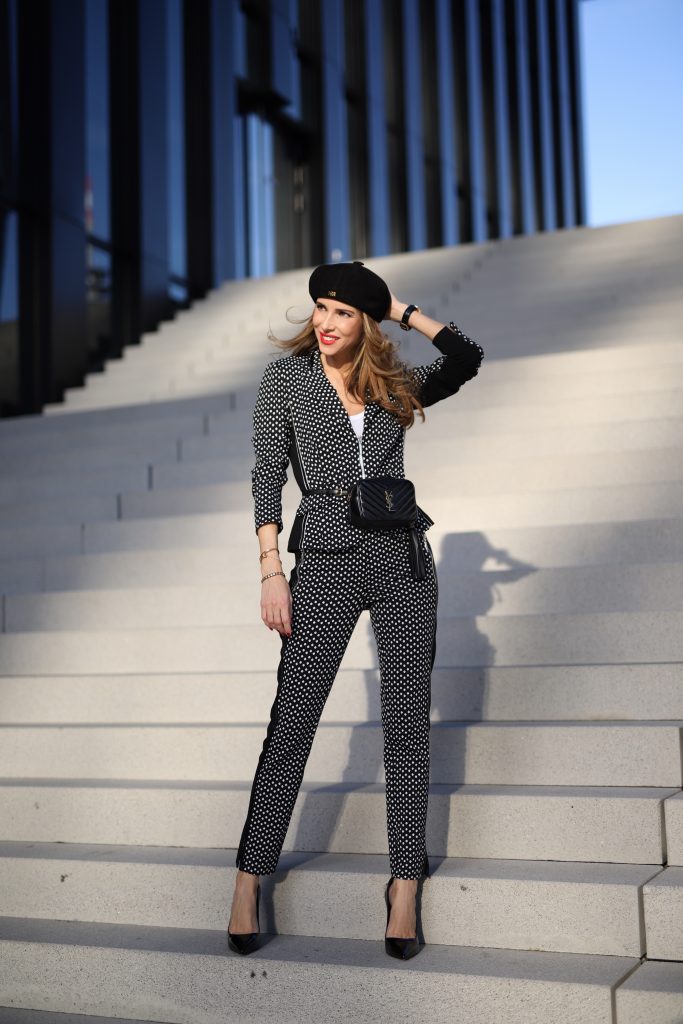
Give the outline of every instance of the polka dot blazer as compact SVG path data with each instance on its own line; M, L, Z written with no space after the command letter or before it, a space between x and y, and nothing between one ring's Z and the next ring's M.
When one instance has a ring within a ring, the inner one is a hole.
M274 522L283 530L281 495L290 462L300 490L350 487L361 476L389 475L404 478L404 429L390 412L372 401L365 405L362 438L358 439L344 407L323 369L318 348L307 354L277 358L267 366L259 386L253 417L253 442L256 461L251 475L256 530L265 523ZM452 324L437 333L432 343L443 354L431 363L411 368L422 404L427 407L457 392L462 384L476 376L484 354L481 347ZM287 550L309 549L346 551L356 548L364 533L348 521L346 498L323 495L303 495L296 513ZM420 508L416 528L426 531L433 522Z

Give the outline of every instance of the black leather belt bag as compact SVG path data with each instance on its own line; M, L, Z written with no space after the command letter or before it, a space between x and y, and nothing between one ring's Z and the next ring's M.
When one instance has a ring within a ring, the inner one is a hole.
M352 524L364 530L383 530L395 528L409 528L410 545L409 552L413 579L424 579L426 575L424 553L419 532L415 527L417 508L414 486L410 480L388 476L362 477L349 488L336 487L304 490L304 495L315 494L347 498L349 519Z

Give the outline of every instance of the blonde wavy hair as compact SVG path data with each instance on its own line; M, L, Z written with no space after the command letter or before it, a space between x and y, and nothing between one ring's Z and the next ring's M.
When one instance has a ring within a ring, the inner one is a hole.
M414 424L416 412L425 420L423 407L416 393L416 385L408 366L399 358L397 345L380 328L379 323L362 311L363 334L357 347L349 374L345 381L347 391L360 403L370 401L377 403L394 415L401 425L408 428ZM287 311L288 322L304 325L293 338L281 339L268 330L268 338L281 349L293 355L302 355L319 348L312 321L312 314L302 320L291 317Z

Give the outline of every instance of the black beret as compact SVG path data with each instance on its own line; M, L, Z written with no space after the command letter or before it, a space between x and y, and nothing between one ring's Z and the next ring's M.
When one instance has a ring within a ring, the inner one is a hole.
M391 304L391 295L388 287L382 278L367 268L359 260L351 263L324 264L317 267L312 273L309 280L309 292L314 302L321 298L333 298L361 310L378 322L385 318Z

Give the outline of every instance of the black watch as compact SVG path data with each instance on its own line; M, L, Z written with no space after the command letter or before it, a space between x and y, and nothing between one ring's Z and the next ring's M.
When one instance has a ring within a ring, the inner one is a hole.
M401 319L399 325L403 330L408 331L412 329L407 322L414 311L421 312L421 308L413 304L407 306Z

